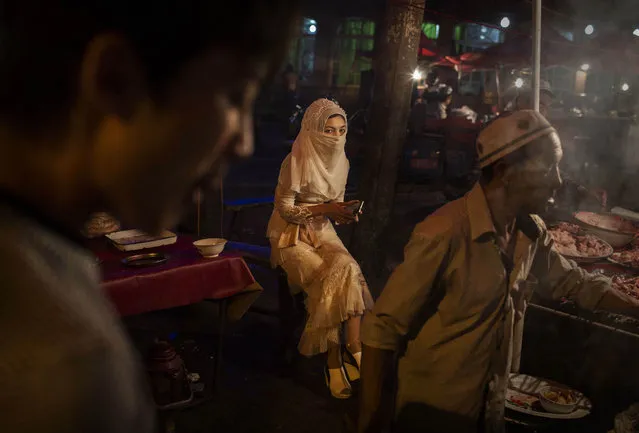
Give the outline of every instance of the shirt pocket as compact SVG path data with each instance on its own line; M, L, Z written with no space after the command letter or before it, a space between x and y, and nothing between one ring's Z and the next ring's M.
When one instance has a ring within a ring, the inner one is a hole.
M474 250L469 259L469 266L457 275L458 280L453 284L455 293L452 300L461 314L466 317L481 316L485 314L488 309L495 309L501 304L507 293L507 273L502 261L496 252L489 249L479 251L478 255Z

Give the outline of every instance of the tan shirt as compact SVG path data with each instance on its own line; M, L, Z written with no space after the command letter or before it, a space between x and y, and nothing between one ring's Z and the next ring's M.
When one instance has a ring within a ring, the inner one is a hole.
M51 433L155 433L155 410L142 366L126 335L122 325L100 286L99 270L92 254L22 209L4 204L0 197L0 274L2 278L0 312L0 431L16 433L46 432Z
M518 370L526 306L534 289L553 299L572 298L583 308L594 309L611 284L606 277L590 275L555 252L543 222L538 216L530 216L518 222L513 266L509 281L500 251L495 242L495 230L482 186L476 185L466 196L441 208L416 227L406 248L404 262L396 269L370 314L365 317L362 329L362 341L370 347L399 351L397 409L396 416L401 416L402 409L413 403L426 405L441 413L451 413L476 423L486 400L486 387L490 384L486 417L491 424L502 424L508 372Z

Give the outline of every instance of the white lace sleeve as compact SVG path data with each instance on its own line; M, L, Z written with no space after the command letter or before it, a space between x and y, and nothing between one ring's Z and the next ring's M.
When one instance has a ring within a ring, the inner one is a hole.
M296 193L289 190L287 191L279 184L275 192L275 207L283 219L288 222L294 224L305 224L309 218L312 217L312 212L306 207L295 205L295 199Z

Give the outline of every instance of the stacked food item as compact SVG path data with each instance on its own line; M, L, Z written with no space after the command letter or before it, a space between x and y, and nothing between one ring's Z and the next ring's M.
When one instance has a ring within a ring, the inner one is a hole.
M635 276L628 276L619 274L613 276L612 280L614 288L621 292L633 297L639 300L639 277Z
M613 251L612 247L600 239L592 235L580 235L581 231L580 227L574 224L562 222L548 230L555 243L554 248L562 255L573 258L604 258L609 256Z
M614 262L626 266L634 268L639 268L639 246L635 244L628 249L615 252L611 255L610 259Z
M594 231L603 235L607 232L613 232L626 235L628 240L632 240L637 230L635 223L615 215L607 214L599 214L588 212L579 212L575 218L585 227L585 232L580 225L563 222L551 228L549 232L555 242L555 248L560 254L577 259L581 257L608 257L609 261L615 264L599 263L588 270L602 273L612 278L613 287L621 292L639 299L639 277L632 268L639 270L639 242L633 240L628 247L623 246L615 251L608 243L596 236L583 233L592 233L594 228L602 231Z

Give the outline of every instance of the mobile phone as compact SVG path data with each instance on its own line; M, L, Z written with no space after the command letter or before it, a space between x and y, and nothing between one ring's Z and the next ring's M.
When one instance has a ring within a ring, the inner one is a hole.
M360 201L358 202L348 206L347 209L351 211L354 214L352 215L357 215L362 211L364 203L364 201Z

